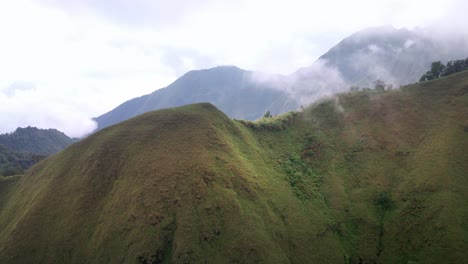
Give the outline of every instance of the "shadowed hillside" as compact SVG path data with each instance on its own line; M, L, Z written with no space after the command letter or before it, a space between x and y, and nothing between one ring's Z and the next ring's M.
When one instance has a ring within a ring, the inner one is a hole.
M3 263L412 263L466 263L468 259L467 239L468 235L468 175L468 71L451 76L386 92L364 91L345 94L320 102L301 112L249 122L233 121L210 104L198 104L147 113L100 131L32 167L21 179L11 181L8 194L0 198L0 255Z
M287 96L286 92L273 87L269 84L255 83L252 79L255 72L243 70L233 66L223 66L202 70L190 71L165 88L157 90L150 94L135 98L125 102L113 110L94 119L98 124L98 130L147 112L160 109L202 102L209 102L218 107L229 116L233 118L252 119L256 119L260 117L268 111L278 114L289 110L298 108L298 103Z

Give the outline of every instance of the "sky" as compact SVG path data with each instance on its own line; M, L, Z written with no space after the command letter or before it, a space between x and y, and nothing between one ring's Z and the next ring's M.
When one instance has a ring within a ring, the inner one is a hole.
M228 1L200 0L196 1L182 0L163 1L155 0L23 0L7 1L0 0L0 133L13 132L17 127L32 126L43 128L55 128L72 137L81 137L94 130L96 125L91 119L111 110L125 101L151 92L168 85L187 71L223 65L235 65L244 69L273 73L289 74L300 68L312 65L316 59L344 38L364 28L386 25L410 29L435 25L452 29L468 24L464 13L468 8L467 0L355 0L290 0L286 1L264 0L248 0Z

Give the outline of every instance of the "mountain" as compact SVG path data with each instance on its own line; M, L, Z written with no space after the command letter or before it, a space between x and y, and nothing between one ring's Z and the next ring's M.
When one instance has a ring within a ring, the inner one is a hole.
M165 88L157 90L150 94L137 98L125 102L113 110L94 119L98 124L98 129L101 129L146 112L164 108L180 106L193 103L204 102L209 102L218 107L229 116L233 118L250 119L256 119L262 116L268 111L277 114L299 107L296 102L290 99L285 92L270 86L252 81L256 73L243 70L233 66L224 66L203 70L190 71Z
M19 153L15 152L4 146L0 144L0 176L9 176L14 175L23 174L25 170L26 170L39 161L46 157L42 155L33 154L29 153Z
M275 115L297 109L302 105L307 105L323 97L348 90L350 86L371 87L373 81L380 79L395 86L405 85L416 82L429 69L432 61L440 61L445 62L468 57L468 36L446 36L430 30L415 29L413 31L386 26L362 30L346 38L323 55L311 66L300 70L288 76L272 75L242 70L234 66L214 68L189 72L167 87L144 96L127 101L116 108L96 118L98 130L120 122L149 111L199 102L210 102L232 118L254 120L261 117L268 111Z
M450 60L468 57L468 37L461 34L459 36L443 35L439 32L429 29L416 29L412 31L404 28L396 29L390 26L384 26L362 30L346 38L320 57L317 62L337 71L348 85L370 86L374 80L380 79L398 86L416 82L429 69L432 62L441 61L445 63ZM314 72L314 65L300 70L295 74L307 76L310 71Z
M95 133L35 165L24 176L0 180L0 186L4 191L0 197L0 256L2 263L327 263L468 263L468 209L468 174L468 123L468 71L390 91L363 91L341 94L331 99L321 101L304 110L253 122L232 120L211 104L197 104L146 113Z
M55 153L63 149L77 140L70 138L63 133L55 129L39 129L35 127L27 127L25 128L17 128L15 132L0 135L0 144L15 152L24 153L30 153L47 156Z

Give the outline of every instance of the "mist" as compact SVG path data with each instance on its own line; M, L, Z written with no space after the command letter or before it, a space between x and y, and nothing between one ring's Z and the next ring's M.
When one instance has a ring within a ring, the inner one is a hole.
M365 29L350 36L339 43L322 56L309 67L302 68L292 74L286 76L270 75L264 73L252 75L252 82L265 84L269 87L287 92L290 98L301 105L306 106L321 99L339 93L349 91L352 86L362 88L374 88L374 82L378 80L382 81L387 85L395 88L417 82L424 73L429 70L432 62L439 61L446 63L451 60L463 59L468 57L468 34L464 35L463 31L441 31L441 27L418 28L411 30L404 28L397 29L391 26L385 26Z
M467 56L468 21L465 14L468 4L463 0L413 1L379 1L361 0L352 2L336 0L326 1L310 1L294 0L286 2L257 1L217 2L209 0L193 3L181 0L173 2L151 1L67 1L43 0L39 1L20 0L0 2L0 33L2 37L0 44L0 133L11 132L19 126L34 126L59 129L70 136L83 136L94 130L93 118L113 109L126 100L146 94L166 86L188 71L224 65L235 65L241 68L266 73L252 79L256 82L270 82L273 89L282 89L301 105L307 105L323 97L349 89L350 85L368 86L378 78L397 87L416 80L421 72L427 70L432 60L460 59ZM413 36L391 46L369 42L348 56L346 61L335 60L344 56L320 57L345 38L363 29L382 25L392 25L397 28L407 28ZM409 55L413 49L424 53L425 60L419 63L407 64L416 58Z
M47 97L31 83L17 81L4 90L0 94L0 133L6 133L14 131L18 127L23 127L32 126L44 129L53 128L63 132L70 137L81 137L86 135L97 128L96 123L89 118L89 114L86 111L86 105L78 102L71 104L69 100L65 98L55 100L51 100Z

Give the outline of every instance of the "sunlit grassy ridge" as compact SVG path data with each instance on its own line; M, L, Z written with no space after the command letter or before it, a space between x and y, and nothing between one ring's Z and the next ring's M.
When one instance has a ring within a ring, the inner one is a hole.
M468 153L468 72L387 92L370 91L350 93L317 103L301 112L255 123L231 120L210 104L199 104L148 113L98 132L33 167L24 177L8 186L8 195L0 198L0 259L5 263L285 263L451 263L467 263L468 213Z

